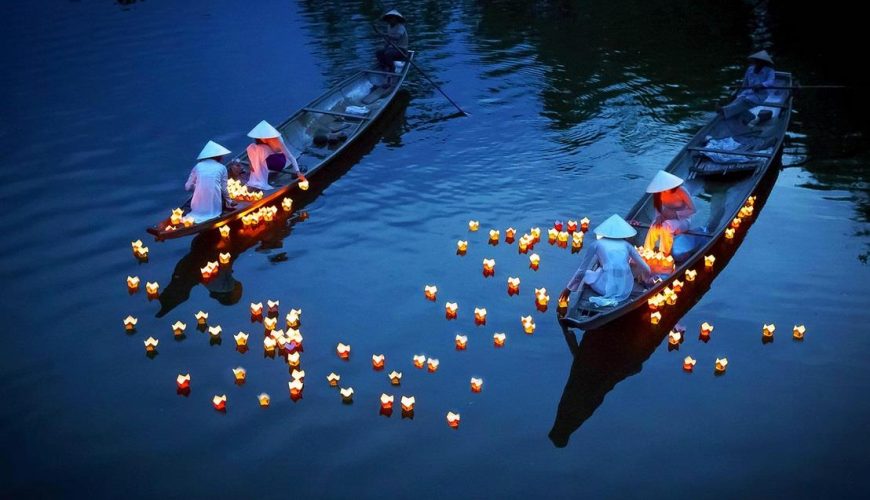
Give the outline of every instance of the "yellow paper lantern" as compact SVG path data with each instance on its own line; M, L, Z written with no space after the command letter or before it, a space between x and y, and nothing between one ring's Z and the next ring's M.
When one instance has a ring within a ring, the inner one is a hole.
M271 401L270 395L266 393L262 393L258 395L258 402L260 406L264 408L269 406Z
M333 387L337 387L341 377L337 374L333 372L327 376L327 380L330 386Z
M437 286L433 285L426 285L424 288L424 292L427 299L431 301L435 301L437 297Z
M388 377L392 385L399 385L401 384L402 374L401 372L393 371L388 375Z
M419 355L414 355L413 358L413 363L416 368L423 368L426 362L426 356L421 354Z
M806 329L804 325L795 325L793 328L793 338L797 340L803 340Z
M144 341L144 346L146 351L149 352L156 352L158 344L159 344L159 340L152 337L147 337L149 338Z
M476 232L479 228L479 221L475 220L469 220L468 225L469 231Z
M493 334L493 340L494 346L499 347L503 347L505 343L506 339L506 334L504 333L498 333L498 332Z
M124 326L126 331L134 331L138 322L137 318L130 315L128 315L123 321Z

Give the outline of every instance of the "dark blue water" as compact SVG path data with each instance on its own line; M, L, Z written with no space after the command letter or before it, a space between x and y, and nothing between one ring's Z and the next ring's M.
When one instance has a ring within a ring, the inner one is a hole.
M0 273L5 284L0 407L0 488L4 493L97 496L441 497L598 496L860 496L867 493L868 377L868 145L860 91L800 94L779 177L740 249L701 300L680 319L692 334L703 320L716 325L711 341L703 345L691 334L677 353L648 340L649 325L637 324L581 343L576 363L552 313L535 312L531 292L544 285L554 298L576 266L576 254L540 243L541 270L532 272L513 244L486 245L488 229L548 227L554 219L589 217L594 221L629 210L655 171L664 166L711 115L712 104L739 75L747 52L765 46L805 83L857 83L834 53L851 32L848 13L823 15L826 29L801 30L808 18L775 1L767 10L739 2L439 2L403 2L419 64L473 117L442 119L456 111L418 75L365 142L299 201L308 218L229 243L236 259L219 286L198 284L197 268L218 253L214 236L155 243L143 229L178 205L192 160L208 138L240 152L247 131L262 118L278 123L355 69L369 64L378 45L367 24L378 12L377 2L175 2L151 0L122 5L104 1L14 3L3 7L0 144L5 152ZM287 365L261 355L262 324L250 322L248 303L280 298L281 314L302 307L306 385L303 400L289 401ZM381 392L417 398L414 419L377 415ZM574 401L567 446L557 448L550 438L561 400ZM126 275L160 282L165 304L126 292ZM192 328L199 309L225 330L220 346ZM355 404L345 406L324 378L334 370L356 391ZM420 352L441 360L434 375L413 368L411 356ZM149 263L139 264L130 255L129 241L142 238L152 250ZM179 371L193 376L190 396L176 395L174 380ZM241 330L251 333L251 351L236 353L231 336ZM150 335L160 339L159 356L146 358L142 342ZM225 392L230 400L225 415L211 409L211 397ZM343 363L333 352L338 341L353 345L351 360ZM522 333L519 317L531 313L538 326L533 336ZM777 324L776 342L762 345L761 324ZM175 341L169 326L178 320L188 323L187 339ZM124 333L121 320L130 313L140 319L136 334ZM496 258L496 277L481 277L481 259ZM505 294L507 276L522 278L520 296ZM459 320L445 321L443 303L459 302ZM726 355L728 374L714 378L713 360ZM487 326L473 326L475 306L489 310ZM807 324L806 341L791 342L791 326ZM369 357L386 354L386 372L373 372ZM386 373L394 369L405 373L401 387L389 386ZM246 367L248 383L236 387L230 370ZM685 355L699 359L694 375L680 370ZM446 426L447 410L463 415L458 431ZM453 350L457 332L470 336L466 352ZM438 302L423 299L425 284L438 284ZM455 256L456 239L471 240L467 256ZM484 378L483 393L469 392L471 376ZM272 407L258 408L256 394L271 393ZM491 346L494 331L508 336L504 349ZM468 233L467 220L480 219L481 232Z

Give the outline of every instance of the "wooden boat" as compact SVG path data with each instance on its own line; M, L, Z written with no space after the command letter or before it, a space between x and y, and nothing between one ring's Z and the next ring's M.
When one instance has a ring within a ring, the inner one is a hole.
M311 182L316 182L317 174L338 156L373 124L392 101L405 79L411 67L411 62L397 63L396 73L391 73L373 69L361 70L339 83L276 127L281 133L286 144L297 157L300 168ZM256 211L261 207L277 204L294 189L299 189L297 176L289 170L270 173L270 183L275 189L263 192L261 196L236 199L237 205L232 208L225 207L221 216L194 224L174 223L169 216L146 230L160 240L182 237L221 227ZM248 155L244 152L231 160L227 165L241 165L241 171L238 180L244 185L247 180L248 173L245 169ZM181 207L185 216L190 210L190 196ZM415 53L411 51L408 59L413 60Z
M599 306L589 300L597 295L588 285L571 294L567 310L560 313L559 321L563 326L587 330L599 328L631 312L639 312L648 318L651 312L648 301L668 287L672 287L675 279L685 282L686 270L705 273L705 256L714 254L722 240L738 244L750 223L755 209L744 209L755 201L753 195L779 159L791 115L793 82L791 73L777 72L775 85L764 104L750 110L752 114L725 119L719 114L699 131L668 165L667 171L686 180L683 186L692 196L698 212L693 216L690 230L675 237L672 253L673 261L652 266L658 277L655 284L647 285L636 282L630 296L622 302L611 306ZM652 196L646 193L628 213L626 220L638 229L638 234L629 241L640 248L655 214ZM728 144L731 148L725 150L710 145ZM663 259L653 258L654 264Z

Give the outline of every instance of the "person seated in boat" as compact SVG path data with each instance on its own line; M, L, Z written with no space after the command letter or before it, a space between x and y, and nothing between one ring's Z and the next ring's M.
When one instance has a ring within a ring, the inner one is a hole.
M248 146L246 150L250 166L250 172L247 185L258 189L269 190L273 188L269 183L269 171L282 171L289 166L301 182L306 180L295 158L284 143L281 133L264 119L248 133L248 137L253 138L254 142Z
M727 105L720 107L716 110L727 119L741 115L752 108L764 103L768 96L768 89L774 86L775 78L775 72L773 60L766 51L762 50L749 56L750 65L747 69L739 91L734 101Z
M385 39L385 44L383 48L378 50L376 54L380 67L384 71L391 72L395 71L394 65L395 61L406 61L409 44L407 31L405 25L405 19L400 12L394 9L384 14L381 19L389 24L386 31L377 30Z
M637 231L621 217L614 214L593 230L596 236L595 241L585 249L585 254L579 267L560 295L560 300L566 300L571 292L579 291L583 285L588 285L601 296L591 297L590 301L600 306L615 305L629 297L633 289L636 278L646 283L651 277L651 269L628 239L636 235Z
M654 177L646 189L646 193L652 193L653 203L656 214L645 239L644 247L651 250L655 249L657 242L659 251L666 255L670 255L675 235L688 231L690 223L690 218L696 211L691 195L681 185L685 182L679 177L664 171L659 171Z
M190 204L191 208L189 216L193 217L195 224L220 216L225 202L228 207L235 207L235 202L230 199L227 186L227 180L228 176L226 167L221 163L223 156L230 153L228 149L213 141L208 141L197 157L198 162L193 168L185 185L187 191L194 190Z

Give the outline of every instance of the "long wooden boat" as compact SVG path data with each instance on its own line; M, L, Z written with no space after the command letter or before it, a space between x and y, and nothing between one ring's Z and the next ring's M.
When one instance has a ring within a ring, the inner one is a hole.
M696 134L668 165L667 171L686 180L684 186L692 196L697 209L690 230L675 237L673 249L673 264L664 261L654 269L659 278L653 286L636 282L633 291L627 299L613 306L599 306L589 300L597 295L588 285L571 294L567 310L560 313L559 320L562 326L587 330L596 329L634 311L650 316L649 302L669 287L672 291L674 279L685 283L686 272L709 273L705 258L709 255L715 256L716 245L722 241L739 242L750 224L754 211L752 207L755 193L765 177L779 160L791 115L793 82L791 73L777 72L775 85L764 104L750 110L753 115L761 118L747 122L748 116L726 119L718 114ZM626 219L638 229L638 234L629 241L640 248L655 214L652 196L646 193L628 213Z
M344 151L377 120L392 101L405 80L412 65L407 61L393 73L372 69L361 70L339 83L277 126L289 148L297 153L299 166L311 182L316 182L317 174ZM270 173L270 183L274 189L263 192L261 197L236 200L238 204L232 208L225 207L220 216L194 224L174 223L170 216L145 229L159 240L182 237L221 227L254 212L264 206L273 205L299 187L296 175L288 170ZM245 151L231 160L228 164L247 165L247 156ZM183 212L182 219L190 210L190 196L180 207ZM243 170L238 180L244 185L249 172ZM415 53L411 51L408 59L413 60Z

